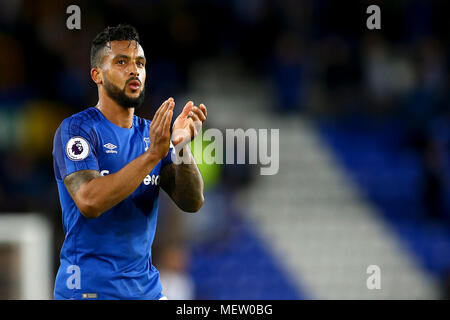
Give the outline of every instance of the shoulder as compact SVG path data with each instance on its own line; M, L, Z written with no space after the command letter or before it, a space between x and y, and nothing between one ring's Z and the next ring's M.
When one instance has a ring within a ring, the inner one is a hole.
M98 140L97 125L101 120L98 110L93 107L86 109L67 118L62 121L55 134L54 144L58 144L62 143L64 145L76 138L83 138L82 141L90 142L94 146L96 146Z
M101 121L101 118L98 110L94 107L90 107L63 120L60 126L61 130L74 134L80 131L89 132L94 129L97 123Z

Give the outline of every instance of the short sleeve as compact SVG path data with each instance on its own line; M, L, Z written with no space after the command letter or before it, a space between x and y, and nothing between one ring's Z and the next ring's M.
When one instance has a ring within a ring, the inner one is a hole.
M64 120L55 133L53 150L53 154L55 175L57 179L62 180L68 175L74 172L82 170L99 170L99 167L96 155L96 136L94 130L88 127L87 122L72 118L69 118Z

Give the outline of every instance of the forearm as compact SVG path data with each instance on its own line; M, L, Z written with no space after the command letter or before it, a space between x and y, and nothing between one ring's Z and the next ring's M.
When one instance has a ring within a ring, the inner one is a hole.
M190 159L186 163L176 164L172 164L170 168L167 169L168 175L163 176L161 180L162 186L181 210L188 212L197 212L203 204L204 200L203 192L204 186L203 180L194 158L189 148L190 147L185 147L182 152L188 153L182 157Z
M115 173L104 176L100 176L83 184L75 195L75 200L80 210L85 216L95 218L99 216L103 213L122 201L134 192L151 170L156 166L160 159L147 152L146 152Z

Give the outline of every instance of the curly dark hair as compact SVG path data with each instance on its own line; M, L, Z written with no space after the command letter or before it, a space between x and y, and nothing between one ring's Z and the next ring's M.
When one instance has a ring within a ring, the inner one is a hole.
M114 27L107 27L97 35L92 42L90 60L91 64L91 68L97 67L101 64L103 57L99 52L105 47L108 46L111 41L129 40L130 42L134 40L138 43L140 42L139 36L136 30L133 26L125 24L120 24Z

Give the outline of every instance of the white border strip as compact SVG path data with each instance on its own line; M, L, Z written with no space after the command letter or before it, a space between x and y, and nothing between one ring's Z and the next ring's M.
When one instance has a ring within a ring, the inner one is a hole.
M24 214L1 213L0 216L0 242L18 245L19 251L19 268L20 278L19 299L32 300L38 300L51 299L52 295L52 290L51 253L52 245L51 241L52 237L50 223L40 215L32 213Z

